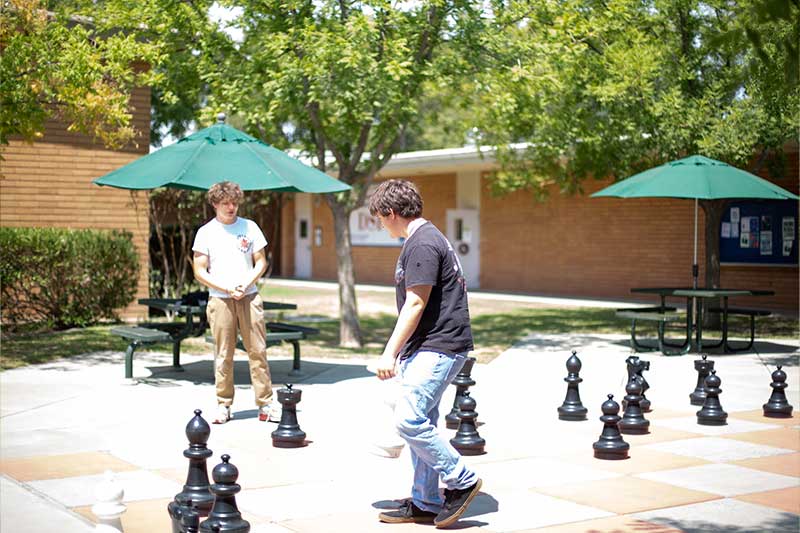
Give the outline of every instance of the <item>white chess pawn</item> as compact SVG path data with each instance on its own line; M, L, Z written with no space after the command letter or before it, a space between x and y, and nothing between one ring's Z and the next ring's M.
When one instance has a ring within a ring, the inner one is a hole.
M115 479L114 473L108 469L104 475L104 479L97 487L95 492L96 502L91 509L92 513L98 518L95 531L99 533L122 533L123 529L120 517L126 510L126 506L122 502L124 495L124 489Z

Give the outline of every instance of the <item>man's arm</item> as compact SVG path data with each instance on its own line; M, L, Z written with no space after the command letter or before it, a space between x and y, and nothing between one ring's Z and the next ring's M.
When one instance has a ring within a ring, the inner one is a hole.
M416 329L428 301L432 289L432 285L418 285L407 289L405 302L400 311L396 325L390 338L376 367L377 377L382 380L389 379L395 375L395 361L401 349Z

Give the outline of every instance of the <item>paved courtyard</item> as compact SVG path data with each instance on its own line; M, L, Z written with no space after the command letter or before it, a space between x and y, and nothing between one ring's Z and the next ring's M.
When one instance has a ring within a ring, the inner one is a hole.
M646 376L652 405L650 435L624 436L631 446L629 460L604 461L593 458L592 444L601 435L600 406L610 392L621 402L626 378L625 360L631 352L623 335L532 335L487 364L474 366L471 392L477 403L479 432L486 440L486 454L466 459L484 480L483 490L455 528L492 533L522 531L617 533L622 532L797 532L800 527L800 423L797 416L782 420L762 417L761 406L770 396L770 375L776 364L786 365L789 403L800 409L798 343L765 340L756 344L757 353L734 355L710 353L722 382L721 406L730 414L727 426L699 426L689 396L696 384L695 354L677 357L639 354L652 364ZM113 470L125 491L123 523L126 533L170 532L166 506L181 489L187 472L185 425L198 407L210 415L214 406L212 366L209 356L184 356L186 373L172 372L169 353L137 353L134 366L135 386L123 380L123 353L105 352L0 373L0 532L91 532L96 490L106 470ZM277 425L257 420L245 357L237 357L235 417L229 424L211 427L209 473L225 453L240 471L237 505L255 533L432 531L432 526L380 524L376 514L410 494L411 470L407 449L395 460L368 453L381 422L383 384L366 370L366 360L304 359L302 377L289 379L290 359L271 360L275 388L290 382L303 391L297 418L310 443L302 449L273 448L270 435ZM556 410L565 397L566 360L574 348L583 362L581 397L590 414L587 422L558 421ZM450 409L455 389L451 387L442 404L443 414Z

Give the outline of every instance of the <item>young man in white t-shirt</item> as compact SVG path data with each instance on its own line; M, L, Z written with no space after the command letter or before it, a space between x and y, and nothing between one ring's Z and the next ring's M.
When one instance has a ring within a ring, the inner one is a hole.
M266 334L262 301L255 284L266 270L266 240L257 223L237 216L238 208L244 196L238 184L226 180L212 186L206 197L217 215L197 231L193 247L194 256L193 267L195 278L210 289L206 313L215 344L215 379L218 410L213 422L219 424L227 422L232 417L230 409L234 396L233 357L237 341L237 329L249 356L250 372L260 421L279 420L281 411L274 402L269 368L266 359Z

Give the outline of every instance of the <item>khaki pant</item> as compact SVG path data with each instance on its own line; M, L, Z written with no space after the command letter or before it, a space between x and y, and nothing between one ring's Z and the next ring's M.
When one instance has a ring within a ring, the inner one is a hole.
M207 307L207 317L215 343L215 379L217 399L218 403L228 406L232 406L234 395L233 354L236 348L238 330L249 357L250 374L255 396L256 405L260 407L270 402L273 396L270 372L266 359L266 333L261 295L253 294L240 299L211 297Z

